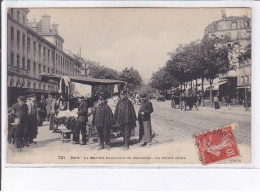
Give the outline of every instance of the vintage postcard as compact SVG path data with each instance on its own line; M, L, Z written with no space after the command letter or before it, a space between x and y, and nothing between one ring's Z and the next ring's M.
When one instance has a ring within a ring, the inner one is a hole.
M6 164L10 166L21 165L119 165L124 164L133 165L192 165L197 167L250 165L252 161L251 97L252 91L251 51L252 35L252 11L250 7L194 8L160 8L128 7L120 8L84 7L80 8L66 7L8 7L6 13L6 56L2 56L7 61L1 65L6 67L6 104L2 104L6 109L6 119L5 128L1 130L5 140L6 154Z

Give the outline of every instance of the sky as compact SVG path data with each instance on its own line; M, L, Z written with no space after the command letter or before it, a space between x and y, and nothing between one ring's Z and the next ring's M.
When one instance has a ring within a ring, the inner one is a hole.
M172 51L177 48L179 44L186 44L192 41L203 38L204 30L208 24L221 19L221 9L217 8L57 8L42 9L34 8L29 11L28 17L29 21L33 19L40 20L43 14L47 14L51 16L51 23L55 23L59 24L59 34L63 37L65 41L63 46L64 50L68 49L78 55L81 46L81 54L84 58L98 62L102 65L121 71L125 68L129 68L132 66L139 71L144 81L148 82L154 72L156 72L159 68L164 66L169 57L167 53ZM227 16L240 16L247 15L251 18L251 13L250 9L242 8L230 8L225 10Z

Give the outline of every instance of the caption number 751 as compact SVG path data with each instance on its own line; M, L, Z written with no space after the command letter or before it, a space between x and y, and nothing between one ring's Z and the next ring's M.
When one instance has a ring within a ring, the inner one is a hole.
M58 156L58 159L65 159L65 156Z

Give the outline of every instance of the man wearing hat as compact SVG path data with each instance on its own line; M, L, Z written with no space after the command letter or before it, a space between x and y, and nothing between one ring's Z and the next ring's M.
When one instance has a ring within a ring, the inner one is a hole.
M128 150L129 148L130 138L131 134L131 130L135 128L136 126L136 122L137 118L136 115L132 102L127 98L127 94L126 90L122 90L120 93L120 98L122 98L118 101L115 112L115 120L118 125L119 125L121 130L123 134L124 143L123 148L124 150Z
M107 102L104 93L100 93L98 97L99 103L99 104L95 109L93 113L93 122L92 120L93 126L95 126L97 129L99 134L100 142L100 147L97 149L103 149L105 148L109 150L110 148L110 131L114 122L114 119L113 114L111 109L107 104Z
M152 137L151 117L151 115L152 111L153 113L153 108L152 104L148 99L147 94L141 94L140 97L142 102L138 113L139 129L139 141L141 141L144 143L140 146L144 147L147 146L147 147L151 145Z
M21 96L17 98L17 103L15 103L12 107L12 112L17 120L18 123L17 128L15 133L16 143L17 148L20 148L24 146L28 146L30 145L26 142L25 144L24 139L26 133L27 135L28 110L28 109L25 103L26 103L26 99L25 96Z
M54 95L53 98L51 105L50 120L49 130L52 130L54 134L56 132L55 123L55 118L58 112L59 107L57 102L58 96L56 95Z
M86 126L88 119L88 105L86 101L88 99L84 99L83 95L82 97L78 98L79 103L78 112L78 118L77 123L75 128L74 139L74 144L79 144L79 141L80 131L82 135L82 140L81 145L86 145L87 141L86 132Z
M53 98L51 94L49 94L47 99L46 100L46 109L47 117L47 121L50 121L51 114L52 104Z
M34 143L33 140L34 139L37 137L38 131L38 119L37 121L38 116L38 112L36 102L36 96L34 94L30 94L32 95L29 95L28 102L26 103L28 108L28 129L27 136L25 141L29 142L30 143Z

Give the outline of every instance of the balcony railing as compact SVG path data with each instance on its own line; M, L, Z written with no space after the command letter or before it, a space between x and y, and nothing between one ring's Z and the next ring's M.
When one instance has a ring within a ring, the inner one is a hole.
M14 73L26 76L28 76L28 70L13 66L9 65L8 66L8 72L10 73Z

